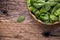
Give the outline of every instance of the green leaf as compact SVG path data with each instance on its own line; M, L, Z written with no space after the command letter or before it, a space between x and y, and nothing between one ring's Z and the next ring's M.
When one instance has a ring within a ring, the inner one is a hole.
M49 15L44 13L41 13L39 20L40 19L44 21L49 20Z
M60 14L59 16L59 22L60 20Z
M45 4L41 9L40 12L43 13L41 12L46 12L50 10L51 6L49 4Z
M48 14L44 14L46 15L40 15L40 18L43 22L48 23L49 22L49 18Z
M37 8L39 8L43 6L45 4L43 3L34 3L33 6Z
M55 13L53 13L57 16L60 15L60 7L58 10L57 9Z
M37 2L37 0L31 0L31 2Z
M56 0L49 0L47 1L53 2Z
M40 16L40 11L38 9L35 13L35 16L38 17Z
M45 2L45 0L37 0L38 3L43 2Z
M48 5L53 6L57 4L57 2L46 2Z
M56 2L60 2L60 0L53 0Z
M51 23L55 22L54 21L50 19L49 22Z
M30 6L31 6L30 0L27 0L27 5Z
M56 9L57 11L60 7L60 3L58 4L53 8L51 14L52 12L52 14L56 12Z
M50 19L54 21L57 21L58 19L59 18L54 15L50 15Z
M38 1L36 0L31 0L31 4L34 5L32 4Z
M35 13L37 9L32 6L28 8L30 9L29 10L33 12L34 13Z
M20 16L17 20L17 22L23 22L25 18L24 16Z

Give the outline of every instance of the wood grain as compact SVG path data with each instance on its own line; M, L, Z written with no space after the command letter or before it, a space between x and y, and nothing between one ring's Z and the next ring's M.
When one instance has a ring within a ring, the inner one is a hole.
M60 26L60 24L50 26L44 25L35 21L31 16L28 11L26 3L26 0L7 0L9 1L6 0L2 2L0 2L0 5L1 3L0 8L1 10L5 9L9 11L8 12L9 16L8 17L6 16L3 17L3 15L0 19L1 19L0 22L1 20L0 25L0 40L60 40L60 38L58 37L49 37L47 38L41 35L41 33L45 30L50 30L48 29L54 30L55 28ZM24 16L25 17L25 21L21 23L17 23L16 21L19 16Z

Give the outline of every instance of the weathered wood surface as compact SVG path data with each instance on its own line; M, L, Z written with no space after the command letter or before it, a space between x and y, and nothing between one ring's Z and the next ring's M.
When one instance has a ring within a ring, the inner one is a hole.
M60 40L60 38L58 37L49 37L47 38L41 35L41 34L43 31L44 30L46 29L44 28L49 29L55 29L55 28L60 26L59 24L57 25L52 26L42 25L42 24L35 21L29 14L26 3L26 0L7 0L9 1L5 0L2 2L0 2L1 5L0 6L1 11L3 9L7 9L8 10L8 14L11 16L5 17L7 16L0 18L2 21L1 23L0 21L0 40ZM16 21L19 16L24 16L25 17L25 21L21 23L17 23ZM3 19L5 20L2 20Z

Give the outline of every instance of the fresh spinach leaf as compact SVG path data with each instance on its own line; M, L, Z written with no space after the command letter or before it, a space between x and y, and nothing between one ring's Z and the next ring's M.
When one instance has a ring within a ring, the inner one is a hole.
M34 3L33 6L36 6L34 7L39 8L43 6L45 4L43 3Z
M33 12L34 13L38 10L32 6L28 8L30 9L29 10Z
M40 17L38 18L43 20L45 20L43 21L49 20L49 15L44 13L41 13Z
M35 16L38 18L40 15L40 11L38 10L35 12Z
M56 11L54 14L57 16L59 16L60 14L60 8L57 10Z
M60 8L60 3L58 4L52 9L52 13L56 12L56 10Z
M41 9L40 12L43 13L41 12L46 12L50 10L51 6L49 4L45 4Z
M31 4L30 0L27 0L27 5L30 6L31 6Z
M50 15L50 19L54 21L57 21L58 19L59 18L54 15Z
M17 20L17 22L23 22L25 18L24 16L19 16Z

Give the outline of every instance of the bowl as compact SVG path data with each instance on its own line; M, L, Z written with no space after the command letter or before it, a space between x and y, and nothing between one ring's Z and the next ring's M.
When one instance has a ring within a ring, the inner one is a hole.
M59 21L52 23L45 23L42 21L36 18L36 17L29 9L28 3L27 6L29 13L36 21L45 25L54 25L59 23Z

